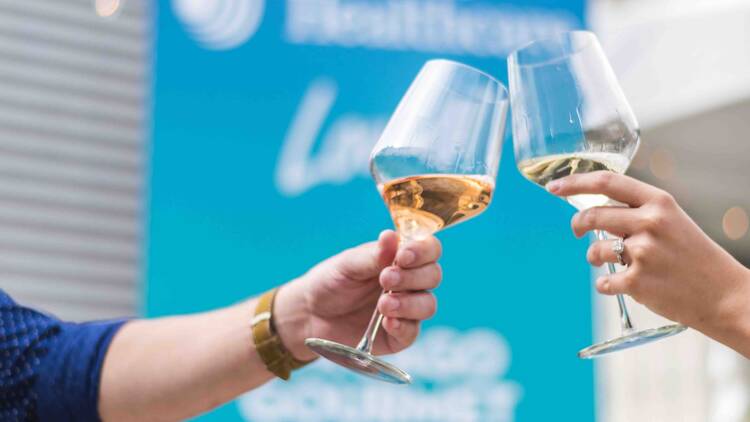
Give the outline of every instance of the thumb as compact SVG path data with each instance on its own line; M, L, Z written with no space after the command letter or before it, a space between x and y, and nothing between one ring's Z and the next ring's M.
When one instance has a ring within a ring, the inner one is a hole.
M354 280L365 280L378 276L383 269L392 264L398 248L398 236L393 230L386 230L380 233L377 242L370 242L356 247L343 252L337 257L337 270L345 277Z

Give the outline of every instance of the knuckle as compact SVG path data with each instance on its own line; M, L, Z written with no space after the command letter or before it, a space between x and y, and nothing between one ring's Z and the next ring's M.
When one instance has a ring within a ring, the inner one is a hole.
M646 215L644 219L643 225L646 230L651 232L659 230L666 222L666 217L662 210L656 209Z
M581 219L584 227L594 227L596 223L597 219L595 210L593 209L589 209L584 212Z
M635 279L641 279L643 275L643 271L641 266L640 263L636 263L634 264L628 268L627 273L629 276Z
M403 250L403 252L411 252L417 257L422 256L423 252L427 247L426 242L416 241L409 241L401 248L398 250Z
M661 189L654 198L654 203L663 207L670 207L676 203L675 197L668 192Z
M596 209L592 208L581 212L579 220L580 222L578 229L582 230L589 230L596 227L598 221L598 217Z
M628 247L628 253L633 261L640 261L640 259L644 256L644 252L643 248L639 245L637 244L633 244Z
M631 260L631 264L644 261L648 257L650 248L646 245L640 243L636 243L629 246L627 251L630 256Z
M612 173L603 171L601 172L596 172L594 178L593 183L593 187L598 190L602 190L607 188L610 184L612 180Z

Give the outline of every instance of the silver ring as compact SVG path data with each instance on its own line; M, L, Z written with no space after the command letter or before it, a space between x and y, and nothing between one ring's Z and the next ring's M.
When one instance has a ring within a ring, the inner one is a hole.
M619 264L623 266L626 266L624 259L622 254L624 253L625 247L623 239L619 238L617 238L614 242L612 246L612 251L616 254Z

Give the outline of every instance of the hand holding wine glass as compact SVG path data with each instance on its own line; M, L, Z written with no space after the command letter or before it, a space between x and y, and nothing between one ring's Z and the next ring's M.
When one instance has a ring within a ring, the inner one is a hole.
M621 174L626 171L640 143L640 136L638 124L595 35L586 31L573 31L545 40L536 41L512 53L508 61L511 98L513 109L513 136L517 165L523 176L542 187L565 176L602 171L613 174ZM590 358L652 342L681 332L686 328L678 324L639 331L634 328L623 296L617 294L622 336L588 347L578 352L579 357ZM580 210L607 205L624 205L604 193L583 191L564 196L570 204ZM605 230L596 230L597 237L603 241L609 238ZM611 277L616 277L617 269L612 262L607 267ZM619 249L622 245L620 238L611 243Z
M491 76L463 64L445 60L433 60L426 63L401 101L372 152L370 160L371 171L402 242L416 241L427 238L436 232L479 215L490 204L499 162L507 107L507 93L504 86ZM351 370L383 381L402 384L411 382L411 378L406 372L374 356L372 352L385 316L376 309L362 338L356 347L321 338L309 338L305 344L317 354ZM383 310L396 298L387 291L380 303ZM386 282L384 288L391 289Z
M316 356L303 344L307 337L321 337L340 342L353 342L357 340L376 306L384 315L383 325L384 331L373 346L373 351L381 355L399 352L411 344L418 334L421 321L429 318L434 314L437 305L435 295L429 291L437 287L442 277L441 268L437 261L441 255L441 244L433 235L419 241L399 243L398 235L393 230L384 230L377 240L350 248L320 263L301 276L281 288L275 301L276 324L283 343L298 361L308 361ZM393 291L393 295L380 295L384 288Z
M547 186L548 191L562 197L578 195L604 195L627 205L631 208L611 207L596 207L581 211L572 220L573 232L580 237L593 230L605 231L624 238L623 260L629 266L626 271L600 277L596 282L597 291L607 295L627 294L656 313L694 328L750 357L750 271L706 235L667 192L629 177L605 172L595 172L587 174L578 174L550 182ZM613 252L613 240L593 242L588 251L587 258L591 264L597 266L618 261L617 254Z

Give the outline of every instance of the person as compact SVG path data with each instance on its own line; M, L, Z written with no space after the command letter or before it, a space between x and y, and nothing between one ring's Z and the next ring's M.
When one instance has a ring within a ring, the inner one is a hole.
M596 207L577 213L572 220L572 229L579 238L591 230L602 230L623 238L624 250L621 254L627 270L611 275L602 276L596 280L596 289L605 295L626 294L660 315L693 328L734 349L750 359L750 271L705 234L681 208L669 193L630 177L609 172L593 172L586 174L575 174L549 183L546 187L549 192L562 197L580 194L603 194L630 207ZM587 253L588 262L596 266L620 261L614 247L615 240L593 242Z
M263 296L221 309L200 314L128 321L93 322L80 324L67 323L17 304L0 290L0 420L7 421L170 421L183 420L211 409L284 373L283 367L267 360L257 341L255 329L269 319L282 357L295 362L308 362L316 356L304 346L304 338L321 337L348 344L356 344L376 306L385 315L374 349L375 354L395 353L415 342L421 321L433 316L437 301L431 292L441 280L441 269L437 261L441 254L441 244L433 237L399 246L397 233L385 230L377 240L343 252L319 264L302 276ZM268 312L255 312L265 305L264 298L271 298L272 306Z

